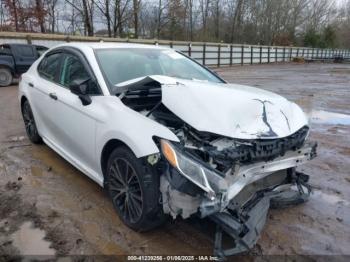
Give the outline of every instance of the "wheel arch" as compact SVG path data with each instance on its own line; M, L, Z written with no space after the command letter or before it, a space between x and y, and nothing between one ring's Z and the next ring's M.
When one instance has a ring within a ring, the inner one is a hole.
M103 176L105 178L108 160L110 155L113 151L115 148L123 146L127 147L131 152L135 153L126 143L119 139L113 138L115 139L111 139L105 143L102 150L100 159L100 163Z
M23 105L25 101L28 101L27 97L24 95L22 95L20 99L20 103L21 109L22 110Z
M1 65L0 63L0 68L8 69L13 77L14 77L15 70L14 69L11 65L11 64L2 63Z

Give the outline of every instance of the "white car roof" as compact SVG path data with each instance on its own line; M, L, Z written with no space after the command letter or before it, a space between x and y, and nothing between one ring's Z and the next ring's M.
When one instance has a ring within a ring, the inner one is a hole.
M170 48L162 46L158 46L150 44L149 45L145 44L125 43L120 43L92 42L70 42L72 43L67 43L59 45L59 47L68 46L75 47L80 49L84 49L87 47L94 49L98 49L117 48L138 48L157 49L170 49Z

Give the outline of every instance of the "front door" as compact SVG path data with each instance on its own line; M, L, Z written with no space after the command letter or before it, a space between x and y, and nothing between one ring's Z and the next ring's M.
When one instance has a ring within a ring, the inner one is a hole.
M55 115L51 116L55 124L55 136L57 143L57 147L73 162L90 175L95 174L92 170L96 171L95 140L95 128L97 120L95 116L97 111L96 104L92 103L90 105L84 106L78 96L74 94L70 91L69 87L73 82L85 80L88 85L88 94L92 96L101 94L96 83L91 73L87 68L86 62L82 61L82 55L77 54L66 51L63 58L61 71L59 78L59 82L54 92L56 97L55 106Z

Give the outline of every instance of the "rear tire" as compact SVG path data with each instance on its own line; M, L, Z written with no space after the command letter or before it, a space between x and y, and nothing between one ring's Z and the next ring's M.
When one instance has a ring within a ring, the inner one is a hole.
M145 231L150 230L160 225L165 221L165 217L162 206L160 203L160 179L158 174L145 162L141 159L136 158L132 151L123 145L115 149L111 154L108 161L106 173L106 188L114 206L119 216L126 225L136 231Z
M39 144L42 143L42 139L39 134L37 128L31 108L29 103L28 100L25 100L22 105L22 115L24 122L27 135L31 142L35 144Z
M6 68L0 68L0 86L7 86L11 85L12 81L13 81L13 77L10 70Z

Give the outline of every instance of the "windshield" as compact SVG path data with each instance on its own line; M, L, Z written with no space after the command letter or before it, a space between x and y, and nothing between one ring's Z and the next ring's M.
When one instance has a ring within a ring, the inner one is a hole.
M221 79L200 65L183 55L173 50L163 49L137 48L116 48L112 49L96 49L96 55L102 71L110 85L114 86L119 83L141 77L152 75L162 75L185 79L206 81L218 83L222 83Z

